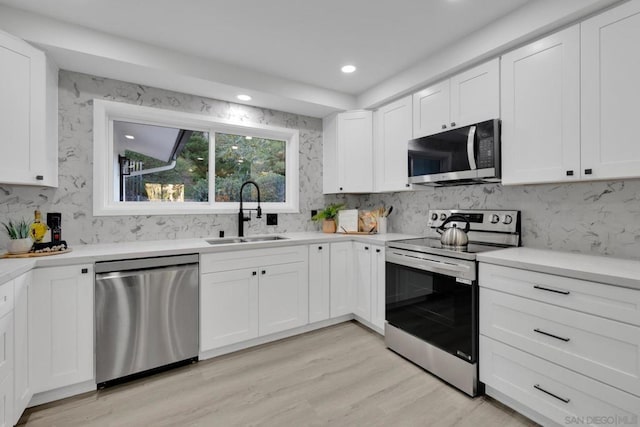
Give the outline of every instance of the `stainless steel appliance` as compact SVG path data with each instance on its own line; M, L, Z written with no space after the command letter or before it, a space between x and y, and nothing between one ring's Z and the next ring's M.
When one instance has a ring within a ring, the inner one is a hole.
M434 185L455 185L488 182L500 182L500 121L495 119L408 141L409 182L417 184Z
M385 341L387 347L472 396L479 394L478 369L478 294L476 253L520 245L520 211L500 210L429 210L427 237L387 242L386 247L386 278ZM443 245L436 230L445 223L459 227L469 224L468 245L456 248ZM458 215L459 221L448 219Z
M128 379L133 375L149 373L159 369L197 360L199 348L199 295L198 254L104 262L96 263L95 301L96 355L96 380L99 388Z

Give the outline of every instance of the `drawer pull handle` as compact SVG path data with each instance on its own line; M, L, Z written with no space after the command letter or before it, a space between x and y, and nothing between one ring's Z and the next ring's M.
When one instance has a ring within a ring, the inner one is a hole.
M565 295L569 295L570 293L570 291L560 290L549 288L544 287L536 285L534 285L534 288L540 290L549 291L547 292L552 292Z
M533 330L535 331L534 332L560 340L565 342L569 342L570 340L570 338L561 337L547 332L541 330L537 328Z
M533 387L538 390L551 396L565 403L569 403L570 401L570 399L561 397L542 388L539 384L535 384Z

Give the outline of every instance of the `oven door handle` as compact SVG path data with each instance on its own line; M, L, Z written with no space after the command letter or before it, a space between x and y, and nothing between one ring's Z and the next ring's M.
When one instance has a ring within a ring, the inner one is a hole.
M459 272L462 275L469 272L471 268L467 265L461 264L450 264L438 261L430 260L415 256L397 254L392 252L391 254L387 253L387 262L398 264L422 270L440 273L450 276L457 277Z

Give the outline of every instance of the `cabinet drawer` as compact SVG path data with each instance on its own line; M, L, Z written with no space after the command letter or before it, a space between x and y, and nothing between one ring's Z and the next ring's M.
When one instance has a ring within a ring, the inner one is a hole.
M13 315L10 313L1 318L0 319L0 381L2 381L9 376L12 371L13 367Z
M14 305L14 281L10 281L0 286L0 317L4 316L12 310Z
M508 396L518 402L556 422L561 425L578 424L577 420L592 420L596 417L614 417L618 423L608 421L608 425L637 425L640 412L640 399L634 396L519 350L493 340L487 337L480 336L480 380L488 386Z
M271 265L283 264L304 261L308 261L308 253L307 246L303 245L295 246L273 248L246 250L239 250L227 252L205 254L201 255L200 262L200 274L216 272L234 270Z
M481 263L479 270L479 285L486 288L490 288L587 313L640 326L640 290L631 289L582 280L483 263Z
M480 333L487 336L551 361L634 394L640 396L640 327L621 323L488 289L480 288Z

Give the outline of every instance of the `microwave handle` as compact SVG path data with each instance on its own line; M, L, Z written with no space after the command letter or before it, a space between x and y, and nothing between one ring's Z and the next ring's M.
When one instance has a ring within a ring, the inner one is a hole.
M475 140L476 126L469 126L469 130L467 142L467 149L468 161L470 166L470 170L476 170L477 168L476 162L475 160L476 156L475 151Z

